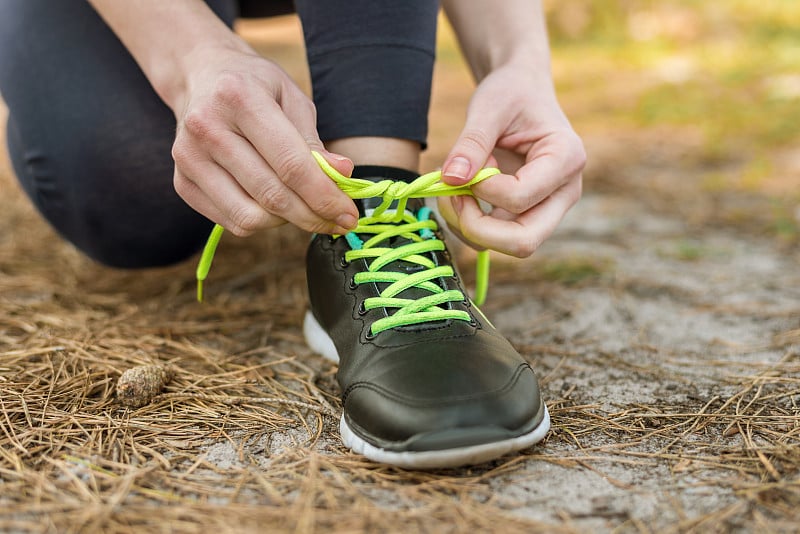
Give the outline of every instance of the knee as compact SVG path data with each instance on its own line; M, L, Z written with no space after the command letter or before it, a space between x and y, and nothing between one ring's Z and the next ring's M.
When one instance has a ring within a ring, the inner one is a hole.
M70 239L86 255L103 264L111 267L133 269L165 266L180 262L190 257L201 249L211 230L212 223L192 210L178 199L174 202L149 203L132 206L121 196L118 202L103 203L93 202L83 203L75 213L80 218Z
M88 256L105 265L121 268L142 268L168 265L186 259L201 248L211 229L212 223L188 207L175 192L172 184L173 164L170 156L171 130L139 129L134 139L109 123L87 125L61 137L54 143L45 142L43 136L23 135L16 126L13 117L9 117L7 138L13 166L20 182L40 212L60 234Z
M189 207L177 194L173 185L173 163L170 153L173 138L170 130L168 136L151 131L149 136L138 137L134 140L121 140L112 147L96 137L81 146L94 147L77 158L78 169L86 158L91 159L86 185L74 191L76 226L80 232L80 243L76 242L91 257L109 266L128 268L142 268L169 265L186 259L201 248L211 229L212 223Z
M62 233L76 246L91 258L106 265L119 268L143 268L170 265L184 260L200 249L211 230L212 223L185 204L172 189L171 173L158 172L146 177L129 169L122 169L112 178L106 175L95 175L94 186L91 190L83 189L74 192ZM97 178L106 178L99 185Z

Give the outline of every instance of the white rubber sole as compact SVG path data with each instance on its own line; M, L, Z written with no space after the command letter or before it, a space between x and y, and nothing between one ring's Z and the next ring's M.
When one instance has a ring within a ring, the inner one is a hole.
M376 462L408 469L425 469L448 468L480 464L500 457L509 453L525 449L542 440L549 430L550 424L549 414L545 405L544 419L532 432L511 439L471 446L449 449L430 451L410 451L398 452L379 448L367 442L354 433L347 424L343 416L340 421L340 431L344 444L352 450Z
M336 363L340 362L338 352L331 338L322 328L309 309L306 313L304 320L303 331L307 345L315 352Z
M517 437L495 442L457 448L429 451L392 451L380 448L367 442L356 434L346 423L343 415L340 420L340 431L342 440L345 446L373 461L410 469L427 469L456 467L483 463L509 453L525 449L542 440L550 429L549 413L545 405L543 421L532 431ZM339 357L333 341L321 327L309 310L304 318L304 333L307 343L312 350L332 361L338 363Z

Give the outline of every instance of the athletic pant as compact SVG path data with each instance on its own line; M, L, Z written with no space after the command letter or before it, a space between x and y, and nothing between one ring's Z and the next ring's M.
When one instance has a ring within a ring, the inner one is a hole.
M32 201L57 232L90 257L109 266L132 268L167 265L183 260L201 248L213 224L187 206L174 191L171 151L176 129L175 116L158 97L127 50L85 0L5 0L0 3L0 93L8 107L7 144L15 175ZM426 141L438 0L295 0L207 0L210 7L230 27L238 16L266 16L296 11L301 18L318 117L318 131L323 141L352 136L381 136Z

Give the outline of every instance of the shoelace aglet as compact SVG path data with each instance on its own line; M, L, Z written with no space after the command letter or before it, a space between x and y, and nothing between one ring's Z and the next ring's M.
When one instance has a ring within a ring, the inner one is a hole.
M478 251L476 262L476 270L475 293L472 300L475 305L480 307L485 303L488 291L488 286L490 262L489 250Z
M215 224L204 248L196 270L197 288L197 296L198 302L203 302L203 282L206 278L210 270L214 255L220 240L224 232L224 228L220 224Z

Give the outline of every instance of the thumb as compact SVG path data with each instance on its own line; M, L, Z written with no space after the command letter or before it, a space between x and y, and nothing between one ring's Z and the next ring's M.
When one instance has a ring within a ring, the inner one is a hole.
M325 149L319 149L318 151L331 166L344 176L350 177L354 168L354 164L352 160L344 156L328 151Z
M477 124L468 118L467 123L461 134L445 161L442 171L442 181L451 185L461 185L469 181L487 161L491 156L500 133L485 124Z

